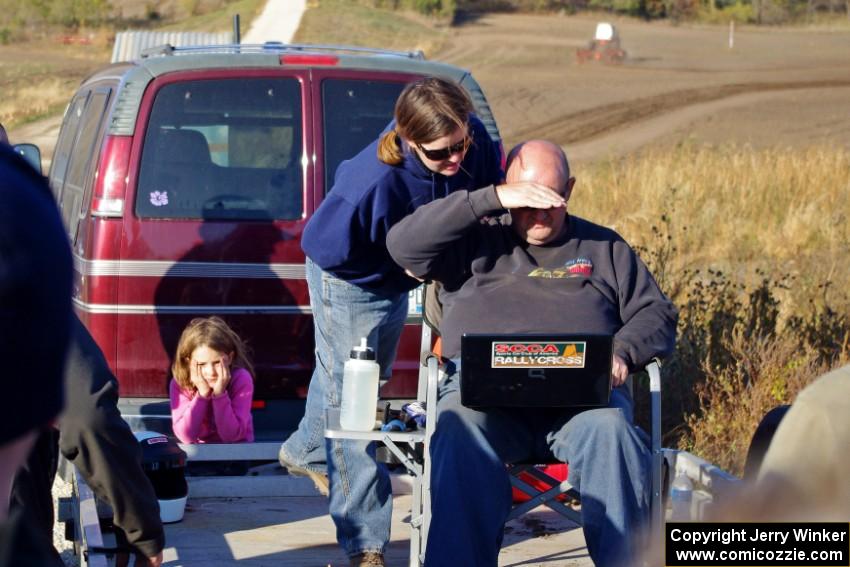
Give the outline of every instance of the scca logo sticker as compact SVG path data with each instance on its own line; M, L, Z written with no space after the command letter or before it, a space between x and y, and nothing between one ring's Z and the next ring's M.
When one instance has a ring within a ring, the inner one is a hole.
M556 354L560 353L557 346L552 343L494 343L494 351L499 354L522 353L530 353L537 354L541 353L552 354Z
M492 342L491 368L585 368L586 343L581 341L555 342L540 342Z

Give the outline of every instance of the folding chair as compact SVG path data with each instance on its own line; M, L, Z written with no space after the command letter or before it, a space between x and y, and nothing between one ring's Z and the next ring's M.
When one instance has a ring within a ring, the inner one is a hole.
M581 515L560 498L563 494L572 499L580 501L580 494L565 480L554 478L537 466L558 463L555 461L551 463L521 463L509 465L510 481L513 488L528 496L528 500L514 506L508 517L511 520L521 516L541 505L546 506L581 526ZM651 479L651 533L655 534L660 527L663 518L662 491L662 476L663 456L661 447L660 382L660 359L654 359L645 368L650 377L651 415L651 452L652 456ZM542 490L523 479L523 474L550 488Z
M414 477L411 517L410 554L409 567L420 567L424 561L431 514L430 483L431 465L428 453L437 418L437 387L442 374L439 368L439 338L436 334L441 314L435 284L428 283L425 290L421 342L421 360L417 396L417 400L424 403L426 408L426 429L409 432L386 432L382 431L358 432L340 429L338 412L328 412L325 437L382 441ZM558 499L564 493L580 500L580 496L567 481L552 478L534 466L545 463L524 464L508 465L512 485L530 497L528 501L518 505L513 509L508 519L514 519L543 504L580 525L580 514ZM650 378L652 417L652 495L651 500L652 534L660 533L663 517L661 498L661 470L663 459L660 443L660 361L654 360L646 368ZM540 490L521 479L523 472L552 488Z
M564 479L553 478L540 465L560 464L560 460L549 463L519 463L508 465L512 487L529 498L515 505L508 517L508 521L515 519L542 505L551 509L577 524L581 526L581 515L569 505L569 500L581 500L581 495ZM649 384L651 409L652 495L651 499L652 521L652 533L656 533L660 528L664 512L661 499L662 469L664 459L661 450L661 360L656 358L649 363L645 369L649 375ZM442 308L438 296L440 284L432 281L425 288L422 322L423 334L423 362L426 349L431 344L431 334L437 334L442 316ZM428 406L428 424L436 420L436 402ZM430 380L423 363L424 374L420 373L420 389L423 380ZM436 396L427 395L427 400L436 400ZM439 344L439 335L433 343ZM427 344L424 334L429 334ZM431 350L439 352L438 347Z

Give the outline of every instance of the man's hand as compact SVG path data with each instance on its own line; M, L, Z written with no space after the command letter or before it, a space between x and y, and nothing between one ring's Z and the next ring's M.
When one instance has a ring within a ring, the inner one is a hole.
M141 554L137 554L134 565L137 567L161 567L163 560L163 553L159 552L155 557L146 557ZM129 567L129 554L121 552L116 554L115 561L115 567Z
M624 359L614 353L612 364L612 387L617 387L623 384L627 378L629 374L628 366Z
M530 208L545 209L565 206L566 202L563 196L547 186L531 182L517 182L500 185L495 188L496 194L504 209Z

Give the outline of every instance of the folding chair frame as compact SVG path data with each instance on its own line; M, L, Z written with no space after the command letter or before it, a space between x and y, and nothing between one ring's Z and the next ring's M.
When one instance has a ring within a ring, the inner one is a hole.
M529 496L529 500L514 507L507 520L515 519L539 506L544 505L580 525L581 516L567 504L557 499L563 494L580 499L580 495L566 480L560 481L550 476L531 464L520 464L510 466L510 479L512 486ZM651 534L659 534L664 512L662 504L662 468L664 459L661 448L660 359L654 359L645 367L650 379L651 423L651 452L652 456L651 475ZM525 474L551 488L542 491L522 480L520 474Z
M428 405L428 400L437 400L438 358L431 351L431 329L423 324L422 341L424 356L420 370L417 399L427 405L426 429L407 432L386 431L372 431L366 432L343 430L339 423L339 410L327 411L325 437L332 439L346 439L382 442L399 460L402 465L414 476L411 512L410 556L409 567L419 567L424 562L425 552L431 513L430 488L430 460L426 455L434 429L436 419Z
M340 429L338 412L328 412L325 436L334 439L356 439L382 442L399 460L414 477L410 526L411 526L409 567L420 567L424 561L431 515L431 463L428 454L431 439L436 425L437 407L437 388L440 377L438 356L432 353L432 329L423 318L421 341L422 362L420 368L417 396L418 401L424 402L426 409L426 429L409 432L387 432L381 431L357 432ZM651 474L651 512L650 537L657 541L663 528L664 514L662 503L662 466L664 458L661 447L661 396L660 359L654 359L646 367L650 380L651 414L651 453L652 457ZM515 471L528 473L534 478L549 484L552 488L540 491L512 474L510 483L531 496L530 500L515 507L507 519L512 519L524 514L540 505L545 505L580 525L580 514L556 498L562 494L577 494L567 481L556 481L532 465L514 465Z

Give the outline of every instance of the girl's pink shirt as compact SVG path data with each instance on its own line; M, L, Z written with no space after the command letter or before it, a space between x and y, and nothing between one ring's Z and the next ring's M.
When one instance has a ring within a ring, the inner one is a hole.
M250 374L246 369L238 368L233 370L231 380L225 392L217 397L204 398L198 395L196 390L187 391L181 388L173 378L170 383L170 401L172 416L172 427L175 435L182 443L223 443L254 442L253 422L251 412L254 384Z

